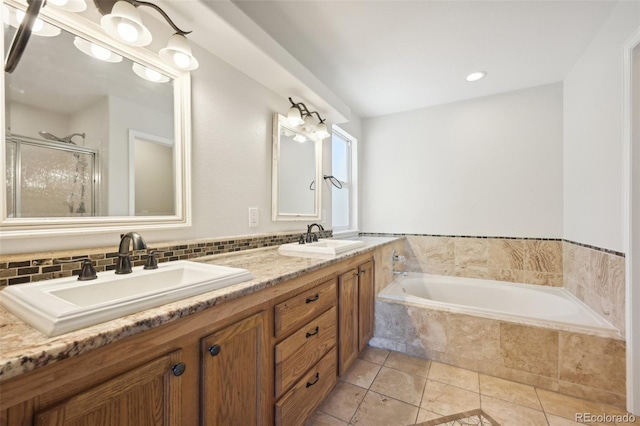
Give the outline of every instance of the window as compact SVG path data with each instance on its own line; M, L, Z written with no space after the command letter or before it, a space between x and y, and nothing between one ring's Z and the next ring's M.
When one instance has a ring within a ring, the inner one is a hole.
M340 128L334 125L332 129L332 175L339 180L342 185L341 189L331 185L332 197L332 223L334 235L338 234L344 236L351 233L357 233L358 229L357 216L357 140Z

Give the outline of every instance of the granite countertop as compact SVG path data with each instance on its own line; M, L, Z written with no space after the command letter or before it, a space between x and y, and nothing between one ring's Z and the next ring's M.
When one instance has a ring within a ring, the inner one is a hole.
M277 247L249 250L194 259L196 261L247 269L253 274L254 278L248 281L129 315L72 332L50 338L23 322L0 306L0 382L54 362L84 353L136 334L204 310L209 308L297 277L304 274L360 254L371 251L375 248L398 239L393 237L363 237L357 237L366 243L365 247L349 252L332 259L317 259L285 256L278 254Z

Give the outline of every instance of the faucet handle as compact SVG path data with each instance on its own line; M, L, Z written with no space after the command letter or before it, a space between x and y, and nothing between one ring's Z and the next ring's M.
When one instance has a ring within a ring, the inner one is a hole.
M81 270L77 280L82 281L86 281L90 280L97 279L97 274L95 269L90 258L86 257L81 258L76 258L68 260L54 259L54 263L60 264L71 263L82 261Z
M143 269L147 270L150 269L157 269L158 267L158 262L155 256L156 256L157 252L156 250L153 250L149 252L149 253L144 266Z
M84 258L82 266L81 271L79 275L78 280L82 281L86 281L90 280L97 279L97 275L96 270L93 265L91 260L88 258Z

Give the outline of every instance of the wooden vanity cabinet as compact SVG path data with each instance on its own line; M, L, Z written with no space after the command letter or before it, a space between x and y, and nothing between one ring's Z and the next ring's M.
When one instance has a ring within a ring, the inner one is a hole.
M359 354L367 345L373 335L374 317L374 299L375 293L373 260L368 260L339 275L338 280L339 306L339 358L338 362L339 374L343 375L357 358Z
M174 425L301 425L337 383L338 372L343 373L366 345L373 331L373 263L370 254L362 254L177 320L74 357L59 361L0 383L0 425L97 425Z
M264 311L238 322L202 339L202 404L202 425L230 425L234 424L246 426L263 424L263 396L260 390L268 385L263 379L267 348L264 330Z

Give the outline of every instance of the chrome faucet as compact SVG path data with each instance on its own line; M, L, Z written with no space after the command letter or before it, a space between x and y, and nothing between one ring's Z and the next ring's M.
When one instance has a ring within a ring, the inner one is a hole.
M133 247L133 250L142 250L148 248L143 238L136 232L130 232L125 234L121 234L121 239L119 247L118 258L115 271L116 274L127 274L132 272L132 268L129 250L132 243Z
M318 232L324 231L324 229L322 225L315 223L308 225L305 240L306 243L311 243L315 241L318 241L318 235L313 233L312 232L313 227L315 226L318 228Z

